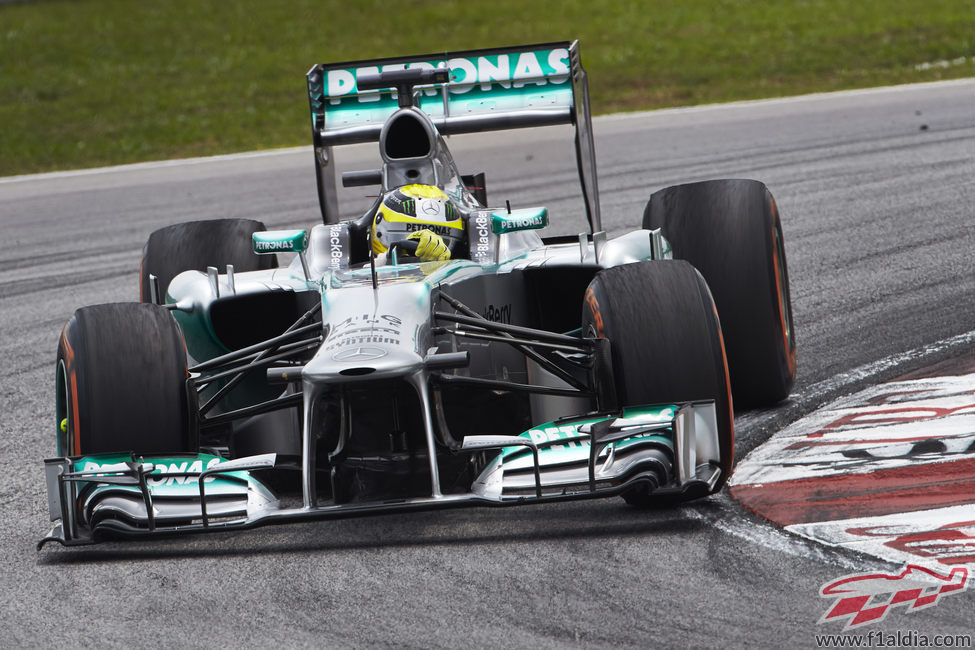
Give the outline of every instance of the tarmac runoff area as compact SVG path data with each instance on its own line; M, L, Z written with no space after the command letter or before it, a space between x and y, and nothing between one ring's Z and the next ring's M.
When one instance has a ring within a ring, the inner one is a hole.
M975 565L975 353L969 347L963 355L841 398L786 427L752 452L739 465L730 482L730 493L748 510L796 534L826 545L851 549L897 564L920 563L944 567Z

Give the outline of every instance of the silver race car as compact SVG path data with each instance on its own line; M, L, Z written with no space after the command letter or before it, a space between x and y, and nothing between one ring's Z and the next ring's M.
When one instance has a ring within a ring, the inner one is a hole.
M87 544L107 536L136 536L244 528L279 522L456 506L502 506L617 495L638 506L686 501L719 491L733 470L733 404L770 404L787 396L795 376L795 346L782 232L774 199L763 184L749 180L717 180L671 187L652 193L638 228L612 239L602 231L586 77L576 43L559 43L313 66L307 76L322 223L305 230L268 231L256 220L212 220L180 224L152 232L142 254L141 301L80 308L66 324L58 348L55 434L58 456L45 461L52 530L41 543ZM572 123L589 231L572 237L544 237L551 216L545 207L491 206L483 174L458 171L442 135ZM378 186L378 200L357 219L339 221L334 149L358 142L378 142L378 168L343 174L343 184Z

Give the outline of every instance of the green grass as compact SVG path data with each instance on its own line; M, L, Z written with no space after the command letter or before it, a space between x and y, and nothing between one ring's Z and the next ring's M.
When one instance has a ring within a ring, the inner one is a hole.
M313 63L579 38L590 79L593 109L597 113L796 94L975 75L975 0L659 0L643 2L560 0L556 2L468 1L242 0L151 0L105 0L0 4L0 175L239 151L311 143L303 74ZM961 59L947 67L917 68L920 63Z

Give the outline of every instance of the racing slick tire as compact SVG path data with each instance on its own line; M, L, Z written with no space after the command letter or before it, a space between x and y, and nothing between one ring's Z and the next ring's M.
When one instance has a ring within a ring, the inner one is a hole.
M789 396L796 374L796 347L783 236L776 202L764 184L755 180L732 179L707 181L667 187L652 194L644 212L643 227L647 229L661 228L663 236L671 243L674 258L690 261L705 278L716 303L724 335L735 401L740 406L769 405Z
M731 473L734 441L732 400L721 329L709 289L701 275L686 261L664 260L632 263L599 271L588 287L584 299L582 325L584 336L609 338L611 344L613 371L618 403L622 407L648 404L675 403L697 400L714 400L719 438L721 474L712 491L718 491ZM645 488L624 494L624 498L633 505L664 505L705 495L698 493L663 499L649 495Z
M58 348L56 372L56 422L59 455L82 455L115 452L132 452L139 454L188 452L193 450L186 389L187 367L185 347L179 326L167 309L157 305L136 303L116 303L79 308L62 330Z
M150 273L158 278L160 294L159 299L163 301L169 284L176 275L188 270L206 271L208 266L213 266L224 272L228 264L233 265L235 272L272 269L277 267L276 254L258 255L253 253L251 236L255 232L266 231L265 225L260 221L245 219L219 219L213 220L184 222L165 227L152 232L143 249L140 271L140 302L151 302L149 282Z

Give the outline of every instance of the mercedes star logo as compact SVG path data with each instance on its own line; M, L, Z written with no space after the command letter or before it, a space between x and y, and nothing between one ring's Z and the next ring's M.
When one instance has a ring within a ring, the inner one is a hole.
M354 362L371 361L383 357L388 353L385 349L374 347L352 347L341 351L334 354L332 358L334 361L347 362Z
M432 200L426 200L421 203L421 208L424 213L430 215L438 215L440 212L439 204Z

